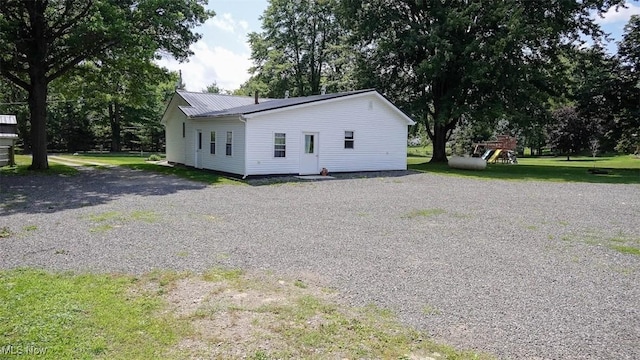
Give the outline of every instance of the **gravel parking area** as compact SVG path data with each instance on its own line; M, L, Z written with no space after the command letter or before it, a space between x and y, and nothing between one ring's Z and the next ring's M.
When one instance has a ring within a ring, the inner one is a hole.
M624 253L625 246L640 248L640 185L623 185L490 181L421 174L252 186L207 186L172 177L119 168L84 170L77 176L0 177L0 229L7 228L12 235L0 239L0 269L30 266L56 270L140 273L159 268L201 271L216 266L240 267L249 270L266 270L324 284L340 291L347 302L356 305L374 304L394 310L404 322L430 332L437 339L454 346L491 353L502 359L640 359L640 256Z

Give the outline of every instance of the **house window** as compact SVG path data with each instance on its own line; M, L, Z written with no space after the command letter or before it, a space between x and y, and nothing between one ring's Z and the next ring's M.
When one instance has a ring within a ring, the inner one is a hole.
M228 156L232 156L232 140L233 138L231 130L226 133L226 155Z
M215 156L216 150L216 133L215 131L211 131L210 136L210 154L214 154Z
M347 149L354 149L354 132L352 131L345 131L344 148Z
M275 133L274 138L274 157L278 158L282 158L286 157L286 134L284 133Z
M201 150L202 148L202 133L199 129L198 131L198 150Z
M184 121L182 124L182 137L185 138L186 136L186 126Z

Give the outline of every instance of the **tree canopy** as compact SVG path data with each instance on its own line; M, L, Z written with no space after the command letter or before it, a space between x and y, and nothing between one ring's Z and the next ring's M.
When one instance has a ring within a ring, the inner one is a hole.
M494 121L502 114L526 113L541 105L541 101L554 91L554 75L558 49L580 39L581 34L601 36L600 28L590 17L590 11L603 12L623 0L591 0L531 1L513 0L489 2L478 0L374 0L366 2L345 0L343 4L354 33L354 42L360 46L362 71L374 76L358 76L369 87L378 87L408 110L414 118L424 122L434 146L432 162L446 161L445 144L462 118L468 121Z
M255 66L251 69L253 77L242 86L240 93L259 91L269 97L283 97L287 91L293 96L304 96L320 93L323 85L331 91L345 90L349 81L348 70L352 62L344 60L347 55L345 44L346 29L339 23L337 15L338 0L301 0L297 1L281 0L272 0L261 18L263 31L259 33L255 32L249 34L249 43L252 51L251 56Z
M186 59L191 53L189 46L201 37L191 30L214 14L202 8L206 0L141 0L137 1L123 0L5 0L0 3L0 75L28 92L33 156L32 169L48 169L46 150L47 144L47 128L46 124L47 98L49 84L86 60L98 62L111 58L143 58L150 61L160 51L166 51L179 60Z

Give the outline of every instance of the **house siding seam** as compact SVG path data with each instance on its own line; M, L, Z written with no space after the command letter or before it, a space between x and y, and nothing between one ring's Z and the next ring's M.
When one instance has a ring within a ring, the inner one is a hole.
M331 172L371 171L382 170L406 170L406 156L407 122L398 116L397 112L373 93L367 96L360 96L352 98L345 97L340 101L333 101L330 105L322 102L303 108L268 114L255 114L245 116L251 120L247 122L247 175L281 174L300 173L300 157L303 147L303 132L318 132L319 169L325 167ZM273 156L274 132L286 132L286 158L277 158ZM354 149L344 149L344 131L354 131ZM342 124L336 120L342 119Z

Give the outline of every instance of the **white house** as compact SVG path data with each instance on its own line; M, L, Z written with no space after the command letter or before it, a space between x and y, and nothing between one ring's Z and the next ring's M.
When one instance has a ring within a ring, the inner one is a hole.
M318 174L324 167L330 172L376 171L385 170L406 170L406 157L408 125L415 124L411 119L375 90L361 90L350 92L281 99L264 99L215 94L177 91L171 100L162 119L166 132L166 155L169 162L246 176L277 174Z

